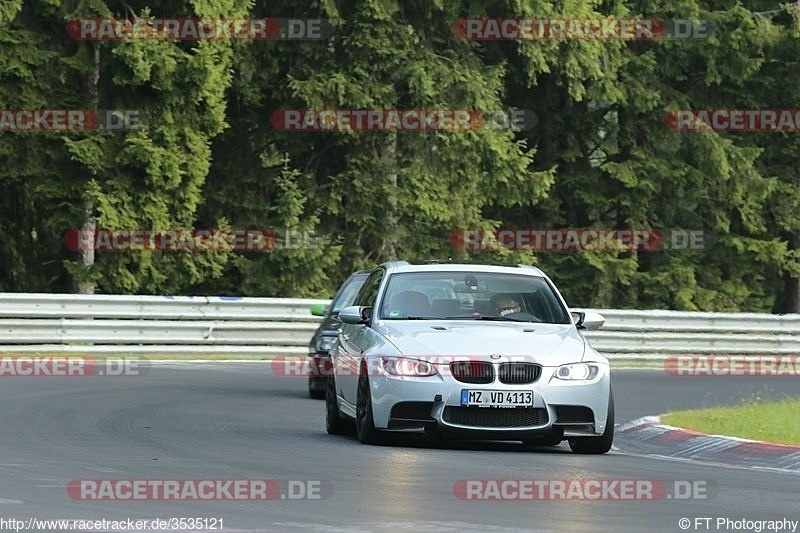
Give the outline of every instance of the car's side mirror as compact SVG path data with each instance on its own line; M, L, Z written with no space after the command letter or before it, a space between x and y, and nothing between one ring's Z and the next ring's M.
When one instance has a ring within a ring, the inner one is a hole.
M360 306L351 306L343 308L339 312L339 317L342 322L349 324L365 324L369 322L369 313L370 307Z
M313 316L325 316L328 310L329 306L325 304L310 304L310 311Z
M575 324L578 329L593 330L599 329L604 325L605 319L601 314L591 311L572 311L571 315Z

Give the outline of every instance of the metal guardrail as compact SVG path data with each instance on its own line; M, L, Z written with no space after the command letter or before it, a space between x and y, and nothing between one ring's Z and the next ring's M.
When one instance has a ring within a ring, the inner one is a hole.
M218 297L87 295L0 293L0 352L8 354L60 354L114 355L133 354L185 357L192 356L237 355L248 358L304 354L319 319L310 314L311 303L328 303L328 300ZM693 312L592 309L606 316L606 323L601 330L586 332L587 337L595 348L613 359L659 360L675 354L733 354L737 355L800 354L800 315L705 313Z
M800 355L800 314L776 315L761 313L735 313L689 312L657 310L613 310L593 309L606 317L603 329L584 333L592 345L600 352L612 358L639 359L662 359L671 355L689 354L708 355L722 354L735 355Z
M328 303L328 300L268 298L165 296L87 295L0 293L0 352L10 354L31 354L36 353L59 354L117 355L130 354L183 356L238 355L254 358L261 356L306 354L311 337L320 319L310 314L309 306L313 303Z

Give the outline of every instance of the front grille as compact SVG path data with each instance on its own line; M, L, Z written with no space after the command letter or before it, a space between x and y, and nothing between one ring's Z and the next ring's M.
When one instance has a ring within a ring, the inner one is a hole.
M505 384L528 384L536 382L540 377L542 369L541 365L533 363L502 363L499 368L499 381Z
M503 408L448 406L444 408L443 420L447 423L473 427L494 428L508 428L545 425L548 421L547 409L541 408Z
M453 377L460 382L474 384L487 384L494 382L494 371L492 363L477 361L456 361L450 363L450 369Z

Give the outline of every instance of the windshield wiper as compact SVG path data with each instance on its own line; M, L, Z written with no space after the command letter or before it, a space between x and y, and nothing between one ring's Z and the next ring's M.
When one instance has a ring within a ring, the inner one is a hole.
M385 317L384 320L440 320L440 317L420 316L394 316L390 317Z
M519 319L506 317L490 316L482 316L474 318L477 320L498 321L528 322L536 322L535 320L527 319Z
M421 316L413 315L415 316L407 316L385 317L384 320L476 320L499 321L528 322L536 322L535 320L525 319L519 319L506 317L488 316L447 316L443 317Z

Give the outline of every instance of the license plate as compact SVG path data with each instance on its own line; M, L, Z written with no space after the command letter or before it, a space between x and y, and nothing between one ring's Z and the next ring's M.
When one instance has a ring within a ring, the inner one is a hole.
M533 404L533 391L509 391L487 390L476 390L462 389L461 394L461 406L468 406L499 407L531 407Z

